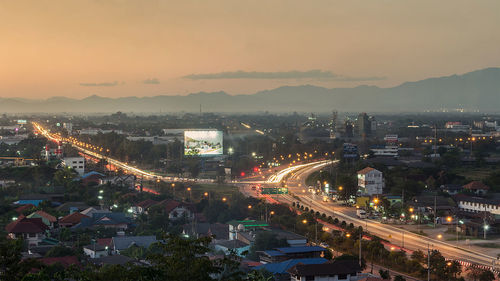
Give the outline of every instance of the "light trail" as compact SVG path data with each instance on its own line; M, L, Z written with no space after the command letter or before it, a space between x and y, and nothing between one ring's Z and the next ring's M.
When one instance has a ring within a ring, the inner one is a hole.
M154 173L134 167L128 164L123 162L106 156L97 152L86 149L83 145L79 145L76 141L72 141L55 134L51 134L51 133L36 122L32 122L33 126L46 138L55 142L64 142L69 144L75 148L80 151L80 152L98 159L102 159L106 161L110 164L134 175L151 180L174 181L191 182L195 182L212 183L215 181L211 179L196 179L177 177L171 177L158 175Z

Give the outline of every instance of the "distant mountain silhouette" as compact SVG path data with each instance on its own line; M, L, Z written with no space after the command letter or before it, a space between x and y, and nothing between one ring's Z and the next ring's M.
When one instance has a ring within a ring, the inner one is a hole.
M55 97L44 100L32 100L13 98L0 98L0 112L15 113L27 112L31 113L42 112L78 112L101 113L118 111L127 112L198 112L201 103L204 112L254 112L258 111L281 112L328 112L334 109L341 111L394 112L413 112L434 111L444 108L448 109L461 108L490 112L500 112L500 68L487 68L460 75L454 75L445 77L431 78L414 82L406 82L398 86L390 88L381 88L374 86L360 86L352 88L339 88L329 89L310 85L296 86L285 86L248 95L230 95L224 92L205 92L193 93L186 96L168 96L107 98L94 95L80 100L62 97Z

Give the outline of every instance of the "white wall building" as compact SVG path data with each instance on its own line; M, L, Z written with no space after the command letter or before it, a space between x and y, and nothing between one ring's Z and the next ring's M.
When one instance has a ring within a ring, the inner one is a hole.
M64 158L62 163L64 166L69 167L76 171L80 176L84 175L85 171L85 161L84 157L67 157L65 158Z
M372 195L381 194L383 193L383 189L385 185L382 172L370 167L367 167L357 172L358 184L358 190L363 194Z
M459 209L463 211L476 213L481 212L488 212L495 215L500 215L500 200L489 200L481 198L471 197L459 197L458 201L457 199Z

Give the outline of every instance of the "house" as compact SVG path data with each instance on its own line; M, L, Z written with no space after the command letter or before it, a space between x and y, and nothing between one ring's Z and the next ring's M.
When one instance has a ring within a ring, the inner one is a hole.
M6 230L9 238L14 239L22 238L27 241L29 245L37 246L45 237L46 232L49 228L42 220L41 218L28 218L21 216L16 220L10 223L6 226Z
M402 197L397 195L388 195L384 197L389 201L391 207L392 206L395 204L401 204L402 200Z
M100 185L109 184L117 186L126 187L130 189L133 189L135 185L136 179L137 178L133 175L122 175L120 176L108 177L100 179Z
M93 207L90 207L86 209L80 212L80 213L90 217L95 213L111 213L111 211L107 210L103 210L97 209Z
M106 256L108 256L108 247L106 246L101 245L97 244L91 244L93 245L88 245L83 247L84 254L88 256L93 259L96 258L100 258Z
M323 258L306 258L302 259L292 259L281 262L275 263L269 263L257 266L252 269L259 270L266 270L274 275L275 280L290 280L290 275L288 272L289 269L298 264L322 264L328 261L327 259Z
M147 248L152 244L157 242L158 241L155 236L117 236L112 238L111 244L111 248L114 253L119 254L121 250L122 251L132 246L137 246Z
M101 180L101 179L105 177L106 176L102 174L94 171L91 171L91 172L84 174L81 177L82 183L87 186L92 185L99 185Z
M261 251L260 254L260 262L265 264L266 263L274 263L284 261L290 259L312 258L316 258L323 257L325 252L328 251L327 249L319 246L305 246L303 247L288 247L276 248L271 250Z
M98 258L92 259L89 261L98 266L111 265L124 265L128 263L135 262L136 260L132 258L126 256L120 255L107 255L109 256L105 256Z
M366 194L371 196L381 194L383 193L383 189L385 185L382 172L370 167L367 167L357 172L358 184L358 191L362 194Z
M361 273L361 268L357 261L353 260L340 260L336 261L319 264L297 264L288 270L292 281L351 281L358 280L358 274Z
M455 195L459 193L463 190L463 186L455 184L444 184L446 185L441 185L440 188L442 191L447 193L451 195Z
M458 195L454 197L454 198L457 203L459 209L466 212L473 213L488 212L494 215L500 215L500 200L496 199L487 199L475 197L472 197L464 195Z
M37 207L32 204L25 204L27 205L23 205L15 209L16 212L20 215L24 213L26 211L28 211Z
M243 257L245 252L249 251L250 247L250 245L239 240L223 240L219 241L216 241L213 245L215 250L218 251L224 252L224 254L228 255L232 251L237 255Z
M160 202L158 204L162 206L167 214L168 214L168 218L171 220L177 220L182 218L186 218L190 220L194 219L194 215L195 211L192 205L173 200L171 200L167 199Z
M488 191L491 188L479 181L473 181L463 186L463 189L466 190L470 191L476 194L477 195L485 195Z
M66 202L57 207L56 210L63 213L67 213L80 212L90 207L85 203L83 202Z
M78 212L75 212L61 218L58 223L60 227L72 227L80 223L81 223L82 218L90 218L90 217Z
M142 201L131 207L132 211L135 215L144 214L142 213L147 214L147 210L151 207L158 204L160 202L151 199L147 199L143 201Z
M39 210L27 216L27 218L41 218L44 224L46 224L50 229L54 228L56 221L57 223L57 218L43 211Z
M81 267L81 265L77 257L75 256L65 256L63 257L46 257L38 259L41 263L46 265L61 264L64 268L68 268L70 266L75 265L79 267Z
M93 213L91 217L83 218L81 219L81 223L74 226L75 229L90 228L102 227L107 228L114 228L118 230L124 230L128 228L132 225L132 221L130 217L128 217L123 213L116 213L106 212L104 213Z

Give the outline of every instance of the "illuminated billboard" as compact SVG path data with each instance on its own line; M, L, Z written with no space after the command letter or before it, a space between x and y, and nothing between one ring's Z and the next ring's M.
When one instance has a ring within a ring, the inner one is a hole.
M212 130L185 130L184 133L184 155L189 156L202 156L223 155L223 135L222 131Z

